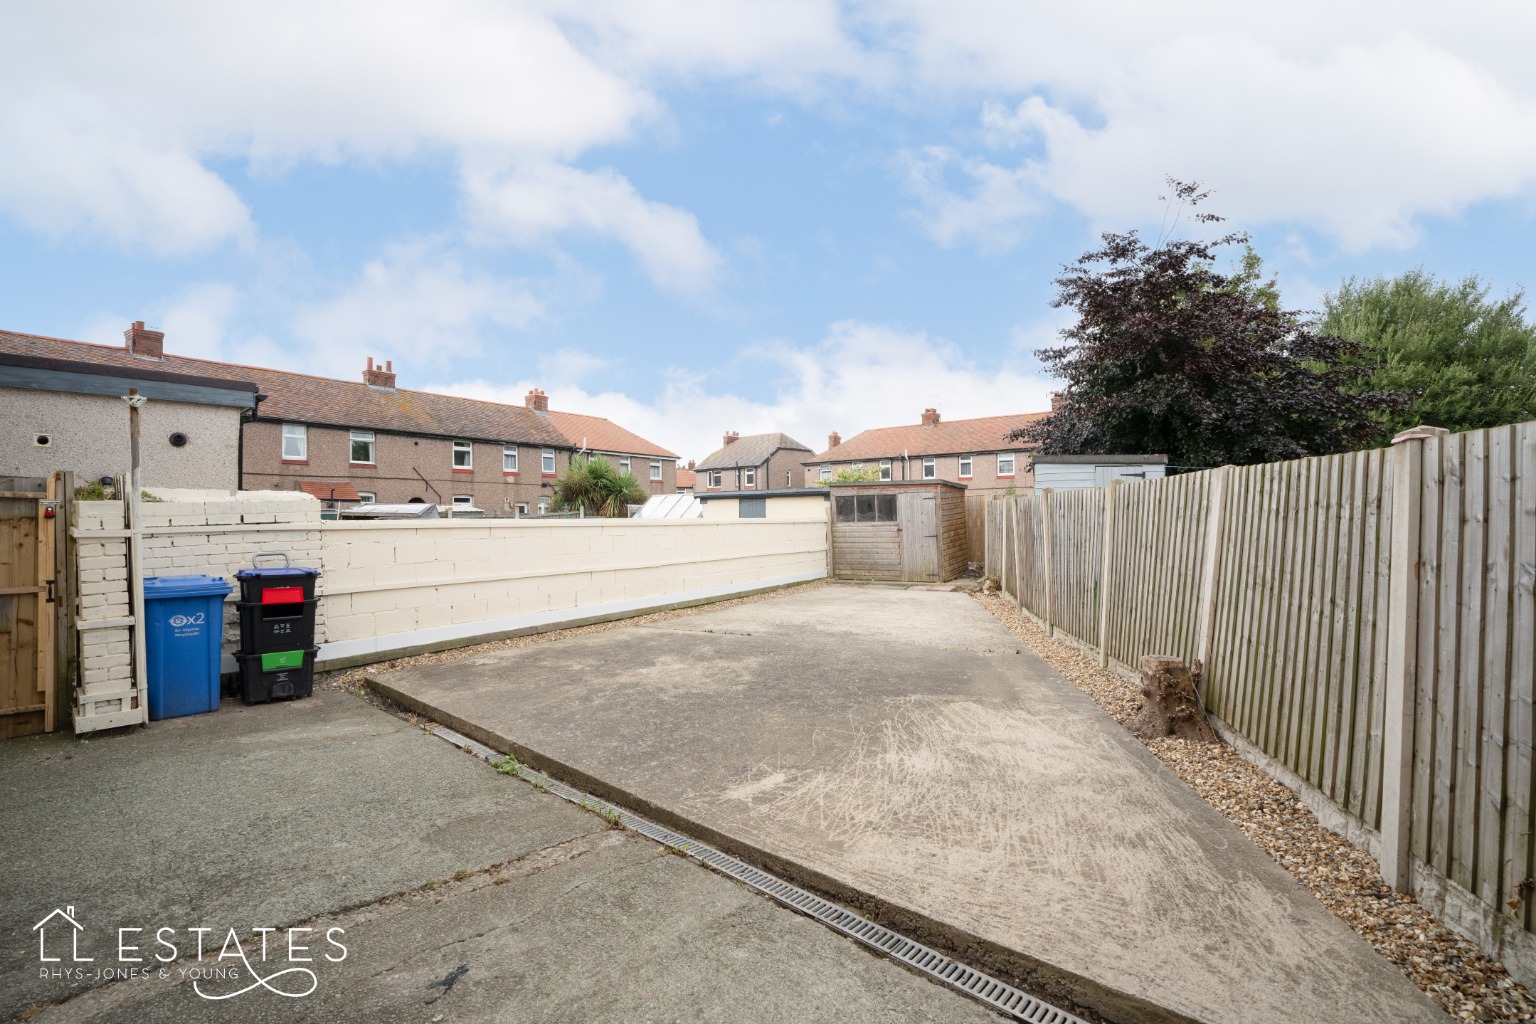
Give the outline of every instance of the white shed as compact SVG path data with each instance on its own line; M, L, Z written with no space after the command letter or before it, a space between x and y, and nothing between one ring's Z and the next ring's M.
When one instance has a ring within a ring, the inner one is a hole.
M1166 474L1167 455L1041 455L1033 457L1034 485L1036 489L1050 488L1056 490L1102 487L1117 479L1129 482L1163 478Z

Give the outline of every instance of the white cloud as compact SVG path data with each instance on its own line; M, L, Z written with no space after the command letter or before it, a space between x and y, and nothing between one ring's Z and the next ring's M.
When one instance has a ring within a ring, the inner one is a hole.
M505 238L525 247L540 244L563 230L576 229L615 238L627 247L656 285L673 291L698 292L713 282L722 261L719 252L705 239L693 214L643 198L626 178L610 170L589 172L550 162L532 162L499 174L470 169L463 175L467 217L477 238Z
M541 387L550 395L551 407L606 417L678 453L684 459L700 459L719 447L726 430L747 434L781 430L819 452L825 448L827 434L835 429L847 439L863 429L919 422L922 410L932 406L951 419L1045 410L1055 385L1047 379L1002 366L974 364L953 343L921 334L860 322L835 323L820 343L802 347L779 345L754 350L747 355L780 381L773 399L761 401L723 390L702 374L673 369L661 393L650 398L562 379L528 379L509 384L477 380L432 385L429 389L495 401L521 403L529 387Z
M205 282L190 286L170 298L150 303L145 308L115 313L99 313L89 319L79 333L80 340L114 346L123 344L123 333L134 320L144 320L150 327L166 333L166 351L171 354L203 359L224 360L235 358L236 353L231 336L231 324L238 312L241 297L237 289L223 282Z
M352 378L363 369L367 356L410 363L415 367L446 365L452 359L477 355L485 348L487 336L497 329L523 330L543 314L543 305L527 283L467 269L458 257L422 241L393 245L380 257L365 264L356 280L334 297L298 310L292 320L293 334L305 344L306 369Z

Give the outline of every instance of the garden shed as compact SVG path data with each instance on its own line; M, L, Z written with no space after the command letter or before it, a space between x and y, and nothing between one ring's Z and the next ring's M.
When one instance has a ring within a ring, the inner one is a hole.
M831 484L831 540L833 575L838 578L930 582L942 582L962 575L967 565L967 546L964 485L946 480Z

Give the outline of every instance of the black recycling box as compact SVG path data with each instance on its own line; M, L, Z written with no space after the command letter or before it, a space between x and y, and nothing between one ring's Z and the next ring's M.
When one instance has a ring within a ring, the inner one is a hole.
M247 704L265 703L273 700L307 697L312 693L313 669L317 648L257 654L236 653L235 658L239 667L240 698Z
M237 603L240 625L241 653L256 654L308 649L315 646L315 615L317 598L303 601L278 604L258 604L242 602Z

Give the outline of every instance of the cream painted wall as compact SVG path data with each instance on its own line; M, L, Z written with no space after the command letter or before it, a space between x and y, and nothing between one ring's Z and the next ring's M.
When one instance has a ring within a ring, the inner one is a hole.
M818 518L825 522L829 500L820 494L812 495L790 495L779 497L767 497L765 507L766 519L773 520ZM702 518L706 520L739 520L739 498L711 498L702 503Z
M58 470L74 471L78 483L130 471L128 407L121 398L0 387L0 475L47 476ZM239 412L237 408L151 400L144 405L141 414L141 446L144 484L171 487L234 489L237 485ZM167 438L174 432L186 433L190 443L178 449ZM38 434L50 436L51 445L39 448L33 441Z

